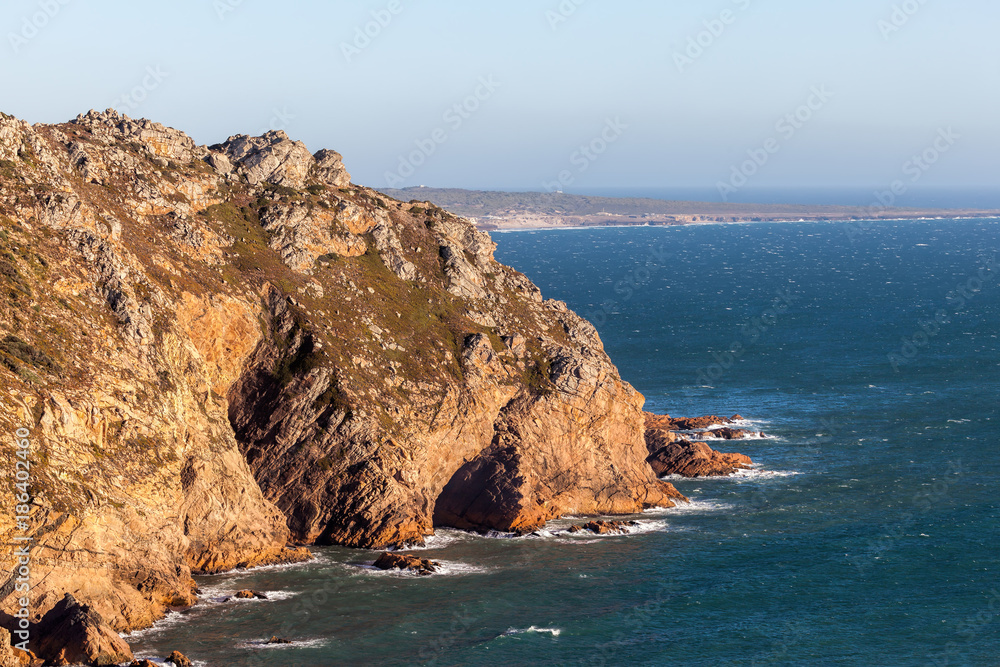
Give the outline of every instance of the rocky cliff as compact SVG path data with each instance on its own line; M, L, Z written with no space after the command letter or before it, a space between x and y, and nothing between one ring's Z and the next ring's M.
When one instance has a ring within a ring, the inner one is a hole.
M492 240L468 223L424 202L403 203L352 183L338 153L310 151L278 131L203 148L177 130L110 112L85 114L66 124L32 126L5 115L0 118L0 390L3 433L31 429L34 497L30 523L36 619L70 593L119 630L147 626L171 607L194 602L191 574L309 557L286 544L333 543L373 548L419 542L439 526L524 533L561 514L623 514L670 504L680 495L648 466L641 396L619 377L593 327L557 301L546 301L526 277L494 261ZM14 562L5 551L0 596L4 610L13 610ZM0 533L8 544L19 531L10 512L0 513ZM14 506L13 476L4 474L0 492L6 507ZM3 458L13 470L12 447Z

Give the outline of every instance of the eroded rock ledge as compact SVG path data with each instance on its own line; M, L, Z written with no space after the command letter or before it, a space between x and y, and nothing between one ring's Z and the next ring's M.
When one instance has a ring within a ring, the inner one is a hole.
M730 419L711 416L688 419L674 419L668 416L645 413L645 439L649 455L646 459L658 477L676 474L685 477L728 476L740 470L750 468L754 465L750 457L737 453L724 453L714 450L704 442L693 442L687 439L689 435L678 432L731 423L742 419L737 415ZM731 435L746 433L738 430Z

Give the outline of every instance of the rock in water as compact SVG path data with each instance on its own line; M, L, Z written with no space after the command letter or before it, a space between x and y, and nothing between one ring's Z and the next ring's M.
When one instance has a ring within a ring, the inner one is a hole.
M691 442L675 432L679 425L690 426L697 424L701 427L731 420L714 416L698 418L691 420L671 418L667 415L654 415L645 412L645 439L649 455L646 459L658 477L675 474L687 477L725 476L754 465L749 457L737 453L729 454L716 451L703 442ZM710 432L717 435L721 430L723 436L746 437L746 432L725 428Z
M177 667L193 667L192 661L183 654L178 651L174 651L168 656L167 661L173 663Z
M723 427L714 430L694 433L692 437L705 437L719 439L732 440L743 439L752 434L746 431L727 427Z
M257 599L266 600L269 598L264 594L256 591L248 590L243 590L236 593L231 597L238 599Z
M422 559L416 556L409 554L400 554L389 552L383 552L374 563L374 567L383 570L389 570L394 569L414 572L423 575L427 575L435 573L441 565L428 559Z
M577 525L571 526L567 531L571 533L577 533L585 531L600 535L615 534L626 534L630 532L630 529L641 525L635 521L609 521L599 520L589 522L582 526Z
M104 620L100 614L87 605L82 605L68 592L62 600L46 613L33 629L31 646L36 654L45 659L48 664L59 665L85 664L95 666L106 666L133 661L133 656L129 646Z
M739 470L753 467L750 457L737 453L729 454L716 451L703 442L690 442L683 439L663 446L650 455L647 460L658 476L676 474L685 477L726 476Z

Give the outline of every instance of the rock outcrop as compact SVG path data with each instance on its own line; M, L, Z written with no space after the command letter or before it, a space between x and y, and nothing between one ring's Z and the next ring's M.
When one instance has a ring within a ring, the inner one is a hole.
M570 533L588 532L599 535L620 534L626 534L641 524L635 521L607 521L599 520L586 523L583 525L574 525L567 529Z
M224 602L234 599L252 599L267 600L268 598L266 594L251 590L241 590L231 596L224 599Z
M287 546L320 543L378 548L420 542L438 526L528 533L558 515L626 515L683 498L670 484L658 480L646 461L642 396L620 378L593 327L558 301L545 300L529 279L493 260L494 242L468 222L422 202L402 203L352 183L337 152L310 153L280 131L199 147L182 132L112 112L91 112L61 125L32 125L0 115L0 387L2 432L28 428L34 466L29 522L18 524L10 512L0 516L0 536L30 535L36 622L71 594L116 632L146 627L172 607L190 606L198 598L191 575L310 558L307 551ZM14 562L3 555L0 606L13 609ZM15 505L14 478L0 480L0 501Z
M716 451L703 442L692 442L685 440L677 440L661 447L651 454L647 460L657 476L676 475L687 477L728 476L740 470L752 467L752 462L749 457L736 453L729 454Z
M33 629L31 647L35 653L51 665L70 665L83 664L102 667L133 661L133 655L128 645L105 621L98 612L87 605L82 605L69 593L64 598L45 614Z
M167 662L173 663L177 667L192 667L192 661L179 651L173 651L167 658Z
M45 662L36 656L33 652L21 650L13 646L11 633L6 628L0 628L0 667L41 667Z
M765 434L720 425L743 421L743 417L739 415L728 418L716 416L708 416L693 418L673 418L668 415L659 415L644 413L646 430L645 437L648 449L651 455L657 455L655 466L659 475L672 473L658 472L663 469L677 466L669 462L676 456L696 457L699 461L704 459L705 453L701 447L692 448L692 442L702 439L721 440L740 440L753 437L765 438ZM720 470L740 462L739 458L726 459L731 463L726 463L717 456L713 460L721 462L717 464ZM660 455L658 451L669 444L682 441L686 444L682 447L674 447ZM710 427L712 430L702 430Z
M693 442L687 439L690 435L677 433L678 424L700 427L742 420L738 415L729 420L713 416L690 419L674 419L666 415L655 415L645 412L645 440L649 454L647 461L658 477L675 474L685 477L726 476L743 469L751 468L753 464L749 457L736 453L729 454L716 451L703 442ZM743 435L742 431L724 428L709 432L728 431L733 435Z
M729 418L713 415L691 418L673 418L668 415L654 415L650 413L645 413L646 423L647 428L653 428L661 430L699 431L735 423L743 419L739 414Z
M437 572L440 567L439 563L426 559L422 559L411 554L401 554L389 552L383 552L373 564L374 567L381 570L399 570L412 572L421 575L429 575Z
M753 433L745 430L726 427L722 427L713 430L696 433L696 437L703 437L730 440L736 440L758 435L757 433Z

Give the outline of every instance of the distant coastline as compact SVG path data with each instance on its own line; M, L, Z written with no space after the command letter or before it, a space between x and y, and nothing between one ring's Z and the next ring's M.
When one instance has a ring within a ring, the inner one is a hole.
M522 192L518 193L413 187L399 190L391 189L381 190L387 195L405 201L427 201L458 215L472 219L479 228L485 231L531 230L638 226L669 226L699 224L774 222L894 220L967 219L1000 217L1000 209L895 208L875 203L871 206L723 203L663 200L646 198L597 197L559 193Z

